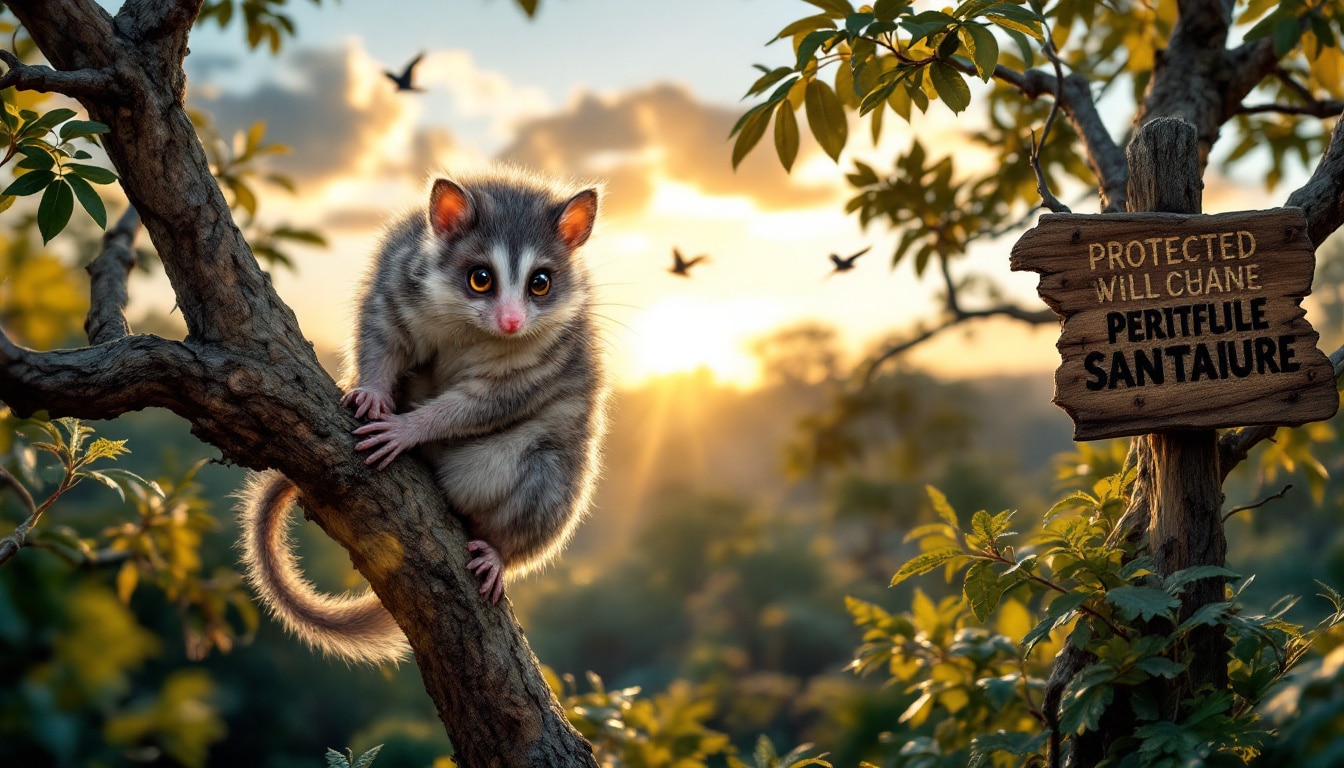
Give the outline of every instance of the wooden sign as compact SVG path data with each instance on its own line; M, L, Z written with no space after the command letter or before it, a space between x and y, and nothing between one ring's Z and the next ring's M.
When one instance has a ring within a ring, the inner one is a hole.
M1331 362L1317 348L1318 335L1305 318L1300 302L1310 291L1315 262L1303 212L1295 207L1265 211L1207 215L1144 213L1092 215L1046 214L1012 248L1011 269L1040 273L1039 295L1062 318L1055 401L1075 422L1075 440L1089 440L1169 430L1261 425L1293 426L1334 416L1339 404Z

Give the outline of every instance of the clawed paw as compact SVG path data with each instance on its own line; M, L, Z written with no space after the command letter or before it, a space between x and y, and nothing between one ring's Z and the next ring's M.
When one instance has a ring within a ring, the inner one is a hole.
M384 470L400 453L422 442L408 417L394 414L387 414L379 420L369 422L354 430L353 434L367 438L356 444L356 449L360 451L371 450L375 451L364 460L367 465L377 465L377 469Z
M356 387L345 394L340 402L343 407L354 407L356 418L367 418L371 420L379 420L393 414L395 406L390 394L384 391L360 387Z
M499 552L488 543L482 540L473 540L467 544L469 552L478 556L467 563L468 569L474 571L478 577L483 578L479 593L483 595L489 594L492 604L497 603L503 594L504 588L503 559Z

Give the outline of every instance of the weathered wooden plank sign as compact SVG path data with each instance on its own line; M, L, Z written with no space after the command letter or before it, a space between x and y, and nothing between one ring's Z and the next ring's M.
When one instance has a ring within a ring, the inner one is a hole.
M1302 211L1293 207L1264 211L1206 215L1139 213L1094 215L1047 214L1013 246L1011 269L1040 273L1039 295L1062 318L1055 402L1073 418L1077 441L1172 430L1261 425L1297 425L1334 416L1339 404L1331 363L1317 348L1318 335L1306 319L1300 302L1310 291L1315 262Z

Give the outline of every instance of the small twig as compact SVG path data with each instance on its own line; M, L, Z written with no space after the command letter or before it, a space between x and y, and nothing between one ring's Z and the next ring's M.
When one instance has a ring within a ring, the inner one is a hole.
M1325 118L1338 116L1344 109L1344 102L1332 100L1314 100L1306 105L1293 105L1273 103L1254 105L1243 105L1237 109L1237 114L1249 114L1272 113L1291 115L1304 115Z
M0 467L0 482L10 486L19 497L30 515L36 512L37 508L36 503L27 488L20 483L12 474L2 467Z
M1039 325L1058 321L1058 317L1052 310L1046 309L1031 311L1015 305L1000 305L982 310L966 310L958 309L940 324L922 329L912 337L892 345L876 356L869 365L864 377L865 385L871 383L879 367L886 362L946 330L969 321L994 317L1005 317L1021 321L1031 325Z
M1285 496L1287 492L1293 488L1293 484L1286 484L1282 490L1275 494L1267 497L1253 504L1241 505L1232 508L1222 516L1222 522L1225 523L1234 515L1239 512L1251 510L1262 506L1273 500L1281 499Z
M1054 47L1049 29L1047 25L1044 29L1045 35L1045 43L1043 49L1054 68L1056 89L1046 121L1038 142L1033 129L1030 163L1037 180L1037 190L1042 200L1042 204L1051 211L1057 213L1067 213L1072 212L1050 190L1040 160L1040 155L1061 105L1064 80L1062 64Z

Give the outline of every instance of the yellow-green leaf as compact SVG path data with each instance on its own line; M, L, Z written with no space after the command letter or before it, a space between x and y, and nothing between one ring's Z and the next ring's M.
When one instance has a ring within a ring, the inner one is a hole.
M119 569L115 579L117 595L123 604L128 604L138 584L139 572L135 562L127 560Z
M940 99L955 113L959 113L965 110L970 104L970 91L961 74L954 68L945 62L938 61L930 65L929 72L931 81Z
M790 103L786 100L780 103L775 112L774 140L776 149L781 163L786 171L790 171L799 151L800 139L799 130L794 112Z
M819 80L813 80L806 86L805 105L809 127L823 149L832 159L837 161L847 139L847 119L842 106L833 89L827 84Z

